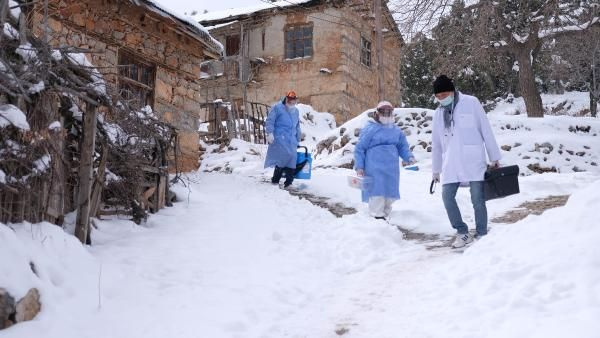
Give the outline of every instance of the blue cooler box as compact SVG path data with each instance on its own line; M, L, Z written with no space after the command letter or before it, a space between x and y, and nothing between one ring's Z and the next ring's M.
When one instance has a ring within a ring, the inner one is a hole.
M300 149L304 148L304 151L297 152L297 159L296 163L297 167L295 177L297 179L311 179L312 161L312 155L308 151L307 147L303 146L298 146L299 150ZM306 160L306 163L301 167L301 166Z

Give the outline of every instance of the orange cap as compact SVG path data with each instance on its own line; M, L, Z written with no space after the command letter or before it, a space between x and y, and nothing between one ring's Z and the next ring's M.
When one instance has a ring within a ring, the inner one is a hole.
M295 92L293 91L288 91L286 95L287 98L293 99L297 99L297 96Z

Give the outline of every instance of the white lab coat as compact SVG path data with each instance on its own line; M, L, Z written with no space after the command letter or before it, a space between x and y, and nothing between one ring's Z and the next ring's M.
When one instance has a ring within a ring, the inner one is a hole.
M459 100L453 112L453 122L450 128L446 129L444 125L443 109L439 108L434 112L432 138L432 152L433 160L432 169L434 173L441 173L441 183L465 183L473 181L482 181L487 168L486 151L490 162L501 160L501 154L485 112L477 97L459 93Z

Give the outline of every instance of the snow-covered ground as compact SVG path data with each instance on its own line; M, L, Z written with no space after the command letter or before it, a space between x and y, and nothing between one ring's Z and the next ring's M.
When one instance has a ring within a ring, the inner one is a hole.
M426 144L414 147L421 171L401 170L401 200L395 203L390 223L369 218L358 192L345 183L352 170L337 167L348 155L341 152L355 140L349 135L343 148L317 155L312 180L296 180L295 189L358 209L358 213L337 218L326 210L266 182L272 171L261 168L267 148L235 140L228 147L208 146L200 169L174 188L180 202L151 216L142 227L121 219L98 220L91 247L81 247L74 238L51 224L14 224L0 227L0 284L19 299L31 287L39 287L44 310L35 319L0 332L0 336L13 338L36 337L227 337L358 337L365 338L476 337L567 337L596 338L600 329L600 235L595 208L600 205L600 172L590 164L586 173L560 169L560 173L532 174L520 177L521 193L488 203L490 219L503 214L524 202L551 195L572 194L566 205L512 224L490 223L490 233L460 254L447 248L428 250L423 244L403 239L393 224L421 233L452 235L439 194L429 195L430 165ZM564 144L564 149L580 146L591 155L571 157L577 166L598 157L598 122L588 118L558 117L530 120L496 111L489 115L500 144L522 142L521 150L545 141ZM399 121L411 125L410 143L427 142L428 127L411 115L416 112L424 121L430 112L420 109L398 110ZM306 134L322 139L335 135L335 141L361 127L360 121L352 121L333 130L318 124ZM458 197L465 220L473 228L473 217L468 193L460 189ZM512 148L503 163L528 164ZM568 125L590 125L590 132L568 132ZM562 160L557 147L548 154L527 153ZM506 130L506 123L522 127Z
M387 223L370 219L362 207L358 214L337 218L328 212L256 178L218 173L199 173L190 177L189 187L177 186L179 203L152 216L142 228L128 221L102 220L93 234L94 246L84 249L59 228L48 224L23 224L0 227L1 285L20 298L30 286L40 287L44 309L34 321L19 324L2 332L3 337L234 337L334 337L336 329L349 337L596 337L600 312L600 233L593 208L600 204L600 180L590 173L532 175L523 179L524 195L489 205L494 212L529 196L576 192L565 206L511 225L493 224L489 235L459 255L448 249L430 252L421 245L402 239L401 233ZM427 178L426 172L403 172L402 190L405 198L395 206L392 222L450 234L439 196L429 196L423 183ZM324 169L304 188L327 191L337 186L341 199L358 206L359 195L342 184L345 169ZM468 196L461 193L461 205L467 205ZM39 277L31 271L28 262L32 261ZM464 217L472 223L469 211Z

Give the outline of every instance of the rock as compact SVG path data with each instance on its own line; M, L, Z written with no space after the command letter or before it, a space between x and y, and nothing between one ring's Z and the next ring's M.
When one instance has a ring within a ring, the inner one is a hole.
M554 166L550 168L551 167L543 167L538 163L534 163L536 164L530 164L526 167L529 169L534 172L539 173L553 172L557 172L557 170Z
M574 155L574 151L570 150L566 150L567 153L571 155Z
M0 329L7 328L13 324L11 317L15 311L15 300L4 288L0 288Z
M561 154L562 156L563 152L562 150L558 150L558 154Z
M552 152L554 148L549 142L545 142L541 144L535 143L535 151L539 151L541 150L544 154L548 154Z
M586 148L587 150L592 149L588 146L586 145L583 146L585 150Z
M579 167L575 166L571 169L575 172L585 172L586 170L578 168Z
M529 159L532 157L528 156L524 156L521 158L525 159Z
M418 115L417 113L411 113L412 119L416 119Z
M577 152L576 155L581 157L585 155L587 153L583 151L579 151L581 152Z
M426 117L427 113L428 112L424 111L422 113L421 111L421 116L424 117Z
M511 129L511 125L510 124L506 124L506 129L510 130Z
M326 139L319 142L316 147L316 153L319 154L325 149L330 149L332 144L337 138L336 136L330 136L330 137Z
M428 146L426 150L428 152L432 152L432 147L430 146Z
M595 162L594 162L589 163L593 166L597 166L599 165Z
M502 144L501 149L505 151L510 151L512 147L509 145L503 145Z
M35 288L31 288L27 293L16 305L16 314L15 318L17 323L32 320L39 313L41 309L40 296L39 291Z
M419 144L420 145L424 148L422 149L426 149L428 147L428 143L424 141L420 141Z
M576 131L575 127L571 126L570 125L568 129L570 133L571 132L575 132Z
M416 145L414 145L410 146L411 153L414 149L416 147L414 146Z
M591 126L587 125L589 126L576 126L576 131L581 131L587 133L589 133L591 129Z
M346 128L340 128L340 136L343 136L346 130Z
M355 128L354 132L354 136L357 137L360 135L361 129L362 128Z
M407 136L407 137L411 135L412 133L410 129L406 129L405 131L404 129L405 136Z
M341 147L343 147L350 141L350 137L348 135L344 135L341 139L340 143Z
M397 125L401 127L405 124L401 121L400 121L396 123L398 124Z

